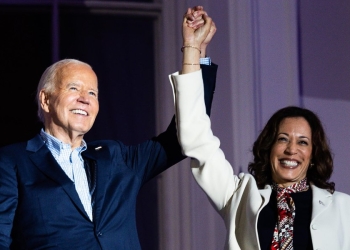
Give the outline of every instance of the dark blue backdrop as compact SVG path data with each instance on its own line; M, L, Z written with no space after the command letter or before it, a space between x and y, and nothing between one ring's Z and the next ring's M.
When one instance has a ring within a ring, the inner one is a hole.
M154 136L155 130L154 77L153 19L149 17L145 18L129 16L122 16L92 13L86 9L61 7L59 18L59 51L60 59L67 58L75 58L89 63L95 71L99 80L99 90L100 112L92 129L84 138L88 141L99 139L118 139L127 144L134 144ZM0 41L0 61L2 98L0 98L2 119L0 146L29 139L37 133L41 127L36 115L37 106L35 100L36 87L42 73L52 62L52 23L52 15L50 6L12 6L0 6L0 29L2 33ZM157 186L156 181L152 181L142 189L138 198L137 217L140 241L143 249L157 249L158 245L157 232Z

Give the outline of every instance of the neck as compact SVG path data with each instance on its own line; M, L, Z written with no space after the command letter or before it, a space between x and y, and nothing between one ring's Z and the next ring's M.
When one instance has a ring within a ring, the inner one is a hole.
M84 135L82 134L71 131L67 131L61 128L62 129L53 129L49 127L45 127L44 131L54 137L66 144L70 144L73 151L76 148L81 146L83 138Z

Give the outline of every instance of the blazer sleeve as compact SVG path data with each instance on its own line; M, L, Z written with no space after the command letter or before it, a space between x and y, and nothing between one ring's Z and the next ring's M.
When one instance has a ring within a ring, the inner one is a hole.
M173 165L186 158L183 154L177 138L177 132L175 119L175 115L174 115L169 126L165 131L154 139L160 142L166 153L168 161L167 168ZM201 69L203 80L202 85L204 89L204 101L206 109L206 114L210 115L211 108L216 85L216 77L217 73L218 65L213 63L210 65L201 65ZM161 170L164 171L165 169Z
M219 211L225 207L232 196L240 181L238 177L233 174L233 170L230 164L225 158L224 152L220 149L220 142L218 138L214 136L212 131L209 117L206 113L206 108L203 99L204 92L201 71L180 75L173 74L170 78L173 86L176 109L176 118L179 141L185 155L192 158L191 163L192 172L197 182L209 197Z

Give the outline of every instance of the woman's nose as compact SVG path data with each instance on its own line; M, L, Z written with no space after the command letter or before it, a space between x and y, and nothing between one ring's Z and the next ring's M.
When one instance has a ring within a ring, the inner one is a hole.
M293 155L297 153L297 145L295 143L291 142L289 142L286 148L285 152L290 155Z

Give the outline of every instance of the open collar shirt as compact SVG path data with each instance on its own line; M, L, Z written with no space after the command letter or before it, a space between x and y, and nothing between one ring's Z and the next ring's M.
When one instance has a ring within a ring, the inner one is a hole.
M40 134L46 145L62 169L70 179L75 185L75 188L83 205L86 212L92 221L92 214L91 197L88 184L86 173L84 167L84 161L81 155L82 152L86 150L87 146L85 141L83 139L81 146L76 148L73 151L70 144L66 144L54 137L47 133L42 129Z

